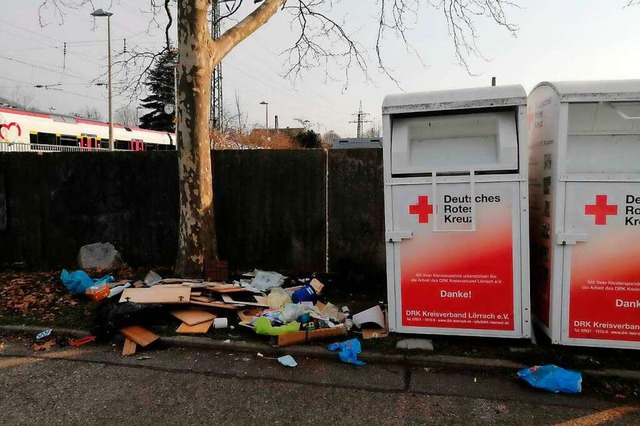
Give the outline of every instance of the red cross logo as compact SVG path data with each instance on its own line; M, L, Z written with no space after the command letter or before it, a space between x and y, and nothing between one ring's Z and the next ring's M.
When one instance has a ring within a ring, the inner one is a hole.
M433 213L433 205L429 204L428 196L418 196L418 204L412 205L409 206L409 213L413 215L416 214L418 215L418 223L429 223L429 215Z
M608 215L618 215L618 205L607 205L607 195L596 195L596 201L594 205L585 205L585 215L594 215L595 219L595 225L606 225Z

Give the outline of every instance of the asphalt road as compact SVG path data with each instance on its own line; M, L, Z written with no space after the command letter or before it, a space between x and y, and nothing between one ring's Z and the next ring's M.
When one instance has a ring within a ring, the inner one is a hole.
M283 367L274 359L260 357L254 353L233 353L176 348L142 350L134 357L122 358L117 346L95 346L78 349L63 348L35 354L27 341L4 338L0 352L0 425L134 424L139 425L191 424L330 425L570 425L640 425L640 411L627 400L602 397L592 392L573 396L553 395L531 389L508 374L449 371L399 365L377 364L355 367L331 360L299 358L297 368Z

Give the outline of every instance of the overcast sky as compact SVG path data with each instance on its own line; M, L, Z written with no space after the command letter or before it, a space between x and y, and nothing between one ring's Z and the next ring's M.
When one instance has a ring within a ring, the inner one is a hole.
M265 109L259 102L268 101L271 127L274 115L279 115L280 127L299 126L295 118L308 119L319 132L334 130L342 136L355 136L356 126L352 122L360 101L374 123L379 126L382 98L390 93L487 86L495 75L499 84L522 84L528 92L540 81L553 80L623 79L640 77L640 56L637 52L640 41L640 6L624 7L629 0L514 0L522 7L507 9L509 21L519 27L516 37L487 20L477 19L478 47L487 59L468 58L473 76L456 63L453 47L441 11L425 9L412 24L411 39L424 64L389 35L384 44L384 58L401 88L378 71L375 63L370 63L369 72L374 82L367 82L357 69L352 70L348 88L344 88L345 81L327 81L325 69L310 70L294 83L283 77L285 59L280 53L292 44L295 36L289 24L289 16L282 12L231 52L223 61L223 90L226 108L235 112L235 93L240 99L242 110L248 114L249 124L264 125ZM106 68L106 20L89 17L90 7L67 11L63 21L51 10L41 11L40 16L46 25L40 26L38 7L44 0L4 0L4 11L0 18L0 96L10 97L16 92L32 96L38 109L71 112L94 106L106 117L107 105L106 87L94 85ZM149 0L114 1L111 7L113 48L114 54L131 48L159 50L163 42L163 29L150 24ZM348 32L365 47L372 47L376 29L376 0L346 0L331 12L333 17L344 21ZM345 74L338 63L329 68L334 77L340 78ZM125 97L115 97L116 108L129 103ZM94 0L94 6L108 8L109 0ZM255 8L253 1L247 0L244 11ZM48 84L50 89L33 87ZM66 56L63 46L67 43Z

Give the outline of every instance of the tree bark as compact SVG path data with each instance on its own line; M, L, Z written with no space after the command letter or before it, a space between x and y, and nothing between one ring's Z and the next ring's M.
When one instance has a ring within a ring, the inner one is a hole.
M209 137L210 84L214 61L211 56L211 47L212 41L208 27L207 12L211 0L179 0L178 5L178 48L179 52L177 113L178 117L177 134L180 198L179 245L176 272L181 277L202 278L204 259L218 259L215 229L213 203L212 167Z
M204 259L218 259L217 243L214 218L214 195L209 130L209 118L211 91L211 76L214 68L229 51L270 19L286 0L266 0L253 12L227 31L216 41L211 38L207 17L211 0L178 0L178 49L179 53L177 115L178 119L177 132L180 196L179 246L175 272L181 277L202 278Z

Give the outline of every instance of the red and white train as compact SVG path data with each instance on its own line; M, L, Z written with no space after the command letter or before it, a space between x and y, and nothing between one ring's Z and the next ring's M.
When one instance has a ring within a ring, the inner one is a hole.
M30 148L25 150L45 150L48 146L56 150L64 150L64 147L74 147L68 150L79 148L85 150L108 149L109 139L107 123L85 119L68 115L22 110L8 107L0 106L0 151L6 150L2 146L15 145ZM149 151L156 150L175 150L175 135L171 133L123 126L114 124L113 129L115 150Z

